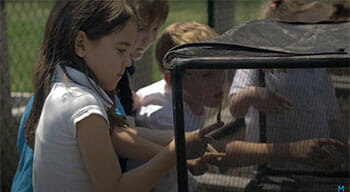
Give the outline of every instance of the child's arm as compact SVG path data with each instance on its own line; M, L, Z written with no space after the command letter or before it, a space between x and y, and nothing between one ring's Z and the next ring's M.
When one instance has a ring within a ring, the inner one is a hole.
M81 121L77 125L77 133L81 152L83 160L94 185L97 191L101 191L105 192L112 191L138 191L149 191L157 182L161 178L172 168L175 166L175 147L173 142L154 158L144 165L124 174L121 174L121 170L114 151L106 121L97 115L93 115Z
M105 192L112 191L126 191L130 192L149 191L169 170L175 166L176 158L175 145L174 140L149 161L143 165L126 173L122 174L120 168L111 140L110 132L106 121L98 115L92 115L77 123L77 135L80 149L83 161L88 172L97 191L101 191ZM200 130L189 133L186 133L186 139L187 157L190 159L196 158L202 155L205 151L208 142L210 142L210 138L205 137L206 133L213 130Z
M172 130L163 130L153 129L141 127L135 127L131 128L127 128L127 131L134 134L144 138L155 143L163 146L167 145L172 141L174 137L173 138L174 131Z
M127 158L138 160L148 160L154 157L158 153L164 150L165 146L162 146L136 135L132 132L130 132L131 128L115 128L112 133L112 142L116 153L121 156ZM210 151L205 153L202 157L195 159L187 160L187 164L188 168L193 175L199 175L204 174L207 170L207 163L208 159L219 159L227 154L225 153L220 153L216 151Z
M279 94L275 92L268 91L266 88L260 87L248 87L240 92L232 95L230 99L230 110L231 114L235 117L243 117L247 112L251 105L259 111L269 113L278 113L287 110L291 107L291 102L287 99Z
M135 125L135 121L133 117L132 116L128 116L127 119L129 126L126 130L127 131L132 134L142 137L157 144L164 146L168 145L173 139L174 138L173 135L174 131L172 130L156 129L141 127ZM166 125L167 127L166 128L170 127L169 122L163 122L163 124L159 125L159 124L156 126L162 126ZM161 127L156 127L159 128Z
M232 116L237 118L242 117L246 114L250 106L251 105L250 100L254 87L248 87L241 91L241 92L231 95L230 100L229 108L232 115Z
M282 160L287 158L288 154L287 150L281 150L287 147L281 144L276 144L256 143L241 141L234 141L230 142L226 141L215 141L211 144L219 151L225 152L228 154L219 161L215 160L208 162L218 166L231 167L233 168L258 164L262 164L268 162L272 160Z
M81 152L82 158L88 173L95 187L96 191L117 191L118 184L120 180L121 176L121 169L120 167L112 145L107 124L104 119L97 115L92 115L77 123L77 136L79 144L79 148Z
M112 143L114 147L116 153L122 157L138 160L148 160L155 156L158 153L164 149L166 145L160 145L153 142L137 135L135 129L127 127L125 128L117 128L117 127L113 129L111 137L112 139ZM170 141L166 144L168 144L172 141Z
M346 146L341 142L331 139L310 139L296 142L284 143L253 143L242 141L224 142L220 141L216 141L212 144L220 151L223 151L227 153L221 160L213 159L210 163L220 166L233 167L238 167L259 164L276 161L292 160L297 162L315 166L321 166L324 168L332 168L338 165L341 159L332 159L332 155L321 147L328 145L334 146L339 151L346 155ZM323 160L329 158L332 160L325 164L319 163Z

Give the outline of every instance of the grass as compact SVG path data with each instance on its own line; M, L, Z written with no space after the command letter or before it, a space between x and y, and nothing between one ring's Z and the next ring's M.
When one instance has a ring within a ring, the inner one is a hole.
M9 55L11 91L14 92L32 92L32 69L37 57L42 40L43 30L53 1L38 1L34 0L30 1L13 1L9 0L6 5L7 19L8 35ZM160 30L161 31L167 26L174 22L185 21L190 21L194 20L201 23L207 24L207 0L170 0L170 12L167 20ZM261 0L236 0L235 11L235 23L240 23L246 20L257 18ZM160 77L155 63L153 61L153 80L155 81L160 79Z

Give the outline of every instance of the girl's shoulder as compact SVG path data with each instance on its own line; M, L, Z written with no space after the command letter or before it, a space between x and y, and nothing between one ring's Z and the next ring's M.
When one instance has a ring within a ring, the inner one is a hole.
M99 107L102 109L104 109L103 103L100 98L95 92L88 88L74 83L72 83L68 86L63 82L57 82L59 83L54 83L50 93L47 98L47 102L54 104L55 106L59 106L62 110L74 110L72 111L89 106L94 105Z

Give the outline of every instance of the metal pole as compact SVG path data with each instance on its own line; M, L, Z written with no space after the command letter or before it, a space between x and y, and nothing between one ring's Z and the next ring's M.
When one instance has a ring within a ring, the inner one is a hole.
M1 191L10 191L11 184L14 173L15 167L17 164L16 151L13 150L16 142L15 143L16 137L15 136L16 129L14 129L14 120L11 113L11 98L10 77L9 73L8 52L8 44L7 29L5 0L0 0L0 187Z
M233 0L219 0L221 1L215 0L208 0L207 3L208 21L208 25L213 28L214 28L216 32L220 34L231 28L234 24L235 3L235 1Z
M266 133L267 128L266 119L266 114L263 112L259 112L259 142L261 143L265 143L267 142ZM259 181L264 175L267 169L267 164L260 164L262 165L258 165L256 175L255 173L255 178ZM260 68L259 73L259 83L261 87L266 87L265 80L265 74Z
M0 0L0 81L0 111L0 160L0 192L2 191L2 167L3 162L2 161L2 152L3 132L5 119L3 109L4 111L3 101L4 97L3 96L3 80L2 82L4 75L4 68L5 63L2 61L6 60L4 58L4 42L5 36L4 38L5 22L5 17L4 19L5 13L5 0Z
M182 78L181 80L182 69L179 67L175 67L171 72L172 91L173 105L173 113L175 138L176 152L177 177L178 185L178 192L188 192L188 180L186 159L186 146L185 139L184 118L183 109L182 86Z
M208 11L207 9L208 13L208 25L213 28L215 27L214 18L215 17L214 14L214 0L208 0L207 3L208 8L207 6Z

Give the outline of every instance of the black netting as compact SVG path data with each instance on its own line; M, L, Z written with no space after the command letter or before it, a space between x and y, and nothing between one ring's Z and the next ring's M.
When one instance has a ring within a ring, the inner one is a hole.
M248 22L230 30L223 35L209 42L196 43L179 46L171 50L164 59L166 67L173 70L173 97L175 109L174 113L178 130L184 124L185 130L198 127L202 128L214 124L218 121L218 115L219 105L211 106L209 101L213 101L223 92L221 107L221 120L227 125L211 135L220 143L239 143L232 149L244 149L245 145L239 141L277 143L296 142L316 138L332 138L342 141L346 146L350 144L349 131L350 127L349 120L350 83L349 74L349 22L308 24L304 23L282 23L271 21L257 20ZM340 156L336 150L325 148L329 151L329 156L304 162L296 161L292 157L276 162L267 162L258 166L246 167L251 158L241 162L245 152L235 153L226 164L218 166L211 166L206 174L196 179L207 184L209 181L217 184L225 180L227 190L266 191L292 191L296 189L302 191L325 191L338 190L338 186L349 188L349 157L344 154L341 161L335 169L320 167L316 162L323 164L330 157L333 161ZM232 97L244 93L247 98L232 111ZM292 146L289 150L296 150L298 155L302 154L312 145L306 141L305 145ZM205 106L201 114L206 117L200 117L195 115L198 106ZM183 164L180 163L178 168L184 177ZM228 151L218 143L218 151ZM283 107L271 107L283 101ZM241 115L239 111L245 109L246 105L250 106ZM233 78L226 78L229 73L235 74ZM191 175L187 180L191 187ZM211 191L226 188L222 186ZM179 155L180 162L184 156ZM180 142L184 142L179 134ZM270 38L267 34L274 34ZM288 105L284 99L280 96L288 100ZM241 165L245 168L236 168ZM270 100L265 97L275 98ZM193 96L191 101L189 94Z

